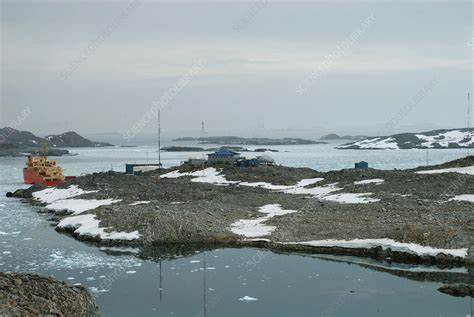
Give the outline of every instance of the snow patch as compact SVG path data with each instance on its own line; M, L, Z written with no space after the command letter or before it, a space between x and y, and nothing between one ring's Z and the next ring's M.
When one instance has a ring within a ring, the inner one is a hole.
M372 193L341 193L332 195L327 196L323 196L325 197L321 198L327 201L330 201L347 204L364 204L368 203L377 202L381 200L379 199L371 198L366 196L372 195Z
M233 223L230 230L234 233L240 235L251 238L265 236L271 234L276 228L275 226L271 226L263 224L266 221L275 216L279 216L291 213L298 212L295 210L285 210L281 208L281 205L277 204L268 204L270 205L265 205L259 208L259 212L267 214L265 216L254 219L244 219Z
M85 236L98 237L103 240L105 239L116 240L132 240L139 239L140 235L137 230L129 233L125 232L105 232L105 228L99 228L100 220L97 220L95 215L90 214L68 217L62 220L58 225L59 228L72 228L76 230L73 232L81 236Z
M85 194L97 192L98 191L85 191L80 188L76 185L72 185L68 187L70 188L62 189L53 187L51 188L47 188L43 190L35 192L32 194L35 199L43 203L49 204L55 201L60 200L71 198Z
M466 167L462 167L450 168L441 169L429 170L418 171L415 173L422 174L427 174L446 173L458 173L465 174L474 175L474 166L470 166Z
M185 176L189 176L193 177L191 180L192 182L207 183L219 185L226 185L236 183L238 183L234 181L230 181L226 180L224 176L220 174L220 171L213 167L210 167L203 170L192 172L188 172L182 173L178 170L159 176L162 178L177 178Z
M128 205L132 206L144 204L148 204L151 202L149 201L139 201L131 203Z
M382 179L366 179L368 180L355 181L354 184L357 185L374 184L380 184L384 182L384 180Z
M448 200L451 201L462 201L473 202L474 204L474 195L472 194L464 194L462 195L458 195Z
M90 199L92 200L80 199L66 199L64 200L57 200L52 203L45 206L46 209L55 211L59 211L66 210L73 213L75 215L80 214L88 210L94 209L100 206L113 204L114 203L122 201L120 200L106 199L102 200Z
M441 254L451 255L457 257L466 257L468 253L468 248L454 249L441 249L424 246L412 243L406 243L398 242L392 239L364 239L342 240L319 240L300 242L295 242L283 243L286 244L295 244L319 247L338 247L352 249L369 249L377 247L382 247L383 250L391 249L392 251L396 251L414 254L421 256L434 256Z

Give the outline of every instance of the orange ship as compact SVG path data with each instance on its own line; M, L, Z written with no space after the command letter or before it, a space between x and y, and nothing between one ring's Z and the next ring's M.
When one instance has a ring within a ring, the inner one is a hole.
M29 184L34 184L39 183L48 186L54 186L58 184L63 182L68 179L74 179L76 176L64 176L62 167L58 166L55 160L49 160L45 154L37 157L28 156L25 169L23 169L24 183ZM45 149L44 153L47 153L47 150Z

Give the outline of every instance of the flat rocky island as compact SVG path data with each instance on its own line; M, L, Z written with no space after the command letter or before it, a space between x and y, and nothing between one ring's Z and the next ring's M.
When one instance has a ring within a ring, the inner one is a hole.
M50 212L56 230L69 233L78 239L91 241L103 245L131 245L144 248L167 244L217 244L225 246L255 246L281 250L366 256L399 262L473 264L474 220L474 155L439 165L406 170L347 169L322 173L312 169L275 166L241 167L227 166L198 167L184 166L152 171L134 176L116 172L97 173L86 175L52 188L37 186L15 192L13 196L25 198L44 212Z
M94 299L82 286L69 286L64 283L49 277L43 277L35 274L19 273L6 273L0 272L0 316L91 316L89 317L99 316L98 308Z

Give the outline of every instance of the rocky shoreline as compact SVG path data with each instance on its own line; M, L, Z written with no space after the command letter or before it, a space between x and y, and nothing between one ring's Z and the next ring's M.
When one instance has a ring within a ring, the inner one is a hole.
M99 316L98 308L93 298L83 286L69 286L63 282L58 281L52 278L39 276L35 274L19 273L4 273L0 272L0 316Z
M349 169L324 173L307 168L294 168L278 166L208 168L204 170L188 167L180 167L147 172L137 177L116 172L96 173L79 177L49 190L38 186L15 192L14 197L27 198L30 203L40 206L43 212L50 212L56 230L69 233L79 240L90 241L104 246L131 245L144 248L167 244L217 244L221 246L249 246L288 251L298 251L310 253L345 254L409 263L429 263L472 266L474 262L474 217L471 200L474 192L474 176L468 172L474 164L474 156L440 165L408 170ZM437 170L457 167L459 172L436 172Z

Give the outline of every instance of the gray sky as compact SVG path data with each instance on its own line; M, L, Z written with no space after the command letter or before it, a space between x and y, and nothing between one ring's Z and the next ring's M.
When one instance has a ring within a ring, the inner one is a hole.
M140 135L156 131L155 121L143 127L136 123L165 95L169 97L162 112L163 133L170 137L198 133L202 119L209 135L231 134L246 136L297 136L315 138L330 132L356 134L390 134L395 132L466 126L466 92L472 88L473 12L471 1L338 1L289 2L258 1L213 3L209 2L107 1L1 1L1 85L0 126L9 125L28 106L32 113L18 128L44 134L74 130L87 135L106 132L126 133L135 126ZM203 66L189 76L199 60ZM338 50L342 47L337 58L330 59ZM369 25L363 25L368 18L372 19Z

